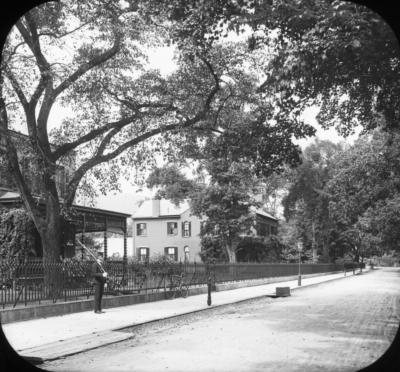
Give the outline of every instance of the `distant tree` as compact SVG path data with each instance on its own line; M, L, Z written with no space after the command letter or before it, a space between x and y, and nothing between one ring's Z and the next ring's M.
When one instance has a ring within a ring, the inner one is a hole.
M321 260L330 261L330 256L329 247L331 243L331 237L333 226L328 212L329 194L324 191L325 186L332 176L332 163L335 156L340 150L341 146L328 141L321 141L317 140L305 148L303 152L303 159L302 164L295 169L291 171L291 179L286 196L282 200L285 218L295 223L296 227L296 234L302 238L306 249L310 249L318 253Z
M377 254L382 253L382 250L388 251L395 250L400 253L400 232L398 228L400 221L400 195L398 194L390 198L378 201L375 205L368 208L359 220L363 230L369 235L369 244L368 251L372 254Z
M168 199L177 204L188 198L190 198L193 193L200 189L196 181L188 179L180 170L176 164L171 165L167 165L163 167L154 169L150 174L146 180L147 187L151 189L153 188L160 187L155 196L156 198L160 198Z
M271 236L266 238L250 236L246 236L248 237L243 237L237 248L237 258L239 262L281 262L281 256L284 245L278 240L276 236Z
M357 259L361 254L366 255L368 247L376 251L377 237L383 251L389 251L393 249L399 249L399 237L395 228L392 232L391 227L396 226L398 220L398 208L400 185L400 153L397 145L398 135L393 133L391 135L376 131L371 135L360 138L351 148L338 154L334 166L332 177L325 189L329 195L329 213L337 229L345 239ZM388 139L390 135L393 140L392 145L388 146Z

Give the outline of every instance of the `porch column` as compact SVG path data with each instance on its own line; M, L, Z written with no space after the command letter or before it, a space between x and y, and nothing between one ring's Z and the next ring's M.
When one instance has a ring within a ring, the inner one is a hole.
M108 240L107 233L108 223L107 216L105 217L104 228L104 234L103 239L104 239L103 243L104 249L104 260L106 260L108 256Z
M124 246L123 260L126 261L127 261L127 224L126 219L124 219L123 226L123 242Z

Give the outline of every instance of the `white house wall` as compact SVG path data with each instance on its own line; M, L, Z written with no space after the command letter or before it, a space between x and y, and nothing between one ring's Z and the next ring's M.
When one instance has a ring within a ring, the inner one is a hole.
M178 247L178 260L184 261L184 247L189 245L189 261L199 261L200 257L199 254L201 250L200 241L200 220L196 217L190 215L190 211L188 210L178 218L166 218L162 217L156 218L138 218L133 220L133 232L134 236L133 241L133 249L135 256L137 253L137 249L143 247L150 248L150 257L157 255L164 255L165 249L167 247ZM178 230L177 235L167 235L167 222L178 222ZM191 222L191 237L182 237L182 223L186 221ZM146 236L137 236L137 229L136 227L138 223L146 223L147 228L147 232Z

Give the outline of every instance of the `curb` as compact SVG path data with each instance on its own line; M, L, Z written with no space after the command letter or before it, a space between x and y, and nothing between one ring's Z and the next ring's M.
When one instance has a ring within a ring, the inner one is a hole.
M97 337L99 333L111 333L123 331L127 329L141 326L167 320L176 319L181 317L206 311L211 309L215 309L234 304L244 303L253 300L267 297L272 298L278 298L275 293L270 293L226 303L215 305L211 305L207 307L179 314L168 316L121 327L112 329L107 331L103 331L91 334L85 336ZM18 354L22 358L34 365L41 364L47 361L52 361L81 353L125 341L134 337L133 335L119 340L106 341L103 343L71 352L64 353L50 358ZM321 282L306 284L292 288L290 288L290 291L298 290L303 288L310 287L341 279L348 278L358 275L368 273L373 270L368 270L361 273L352 274L347 276L343 276L326 280ZM75 339L73 338L65 341L68 342ZM27 349L21 351L22 353L28 351ZM50 345L56 345L58 343L55 342ZM82 338L82 336L78 336L75 338ZM38 347L38 348L43 347L43 345Z

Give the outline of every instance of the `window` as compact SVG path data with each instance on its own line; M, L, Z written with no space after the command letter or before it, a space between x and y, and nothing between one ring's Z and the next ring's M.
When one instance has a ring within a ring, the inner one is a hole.
M149 248L145 247L142 247L138 248L138 257L139 261L146 262L149 260Z
M189 246L185 246L184 249L184 261L187 262L189 261L190 255L190 250Z
M178 223L176 222L167 222L167 234L170 235L177 235L178 233Z
M258 222L256 226L257 234L257 235L262 236L267 236L268 234L269 226L266 224L262 222Z
M173 260L178 261L178 251L177 247L166 247L165 250L165 256L171 258Z
M137 237L138 236L146 236L147 234L147 227L146 223L138 223L136 226Z
M182 236L185 237L190 237L191 235L191 222L186 221L182 223Z

